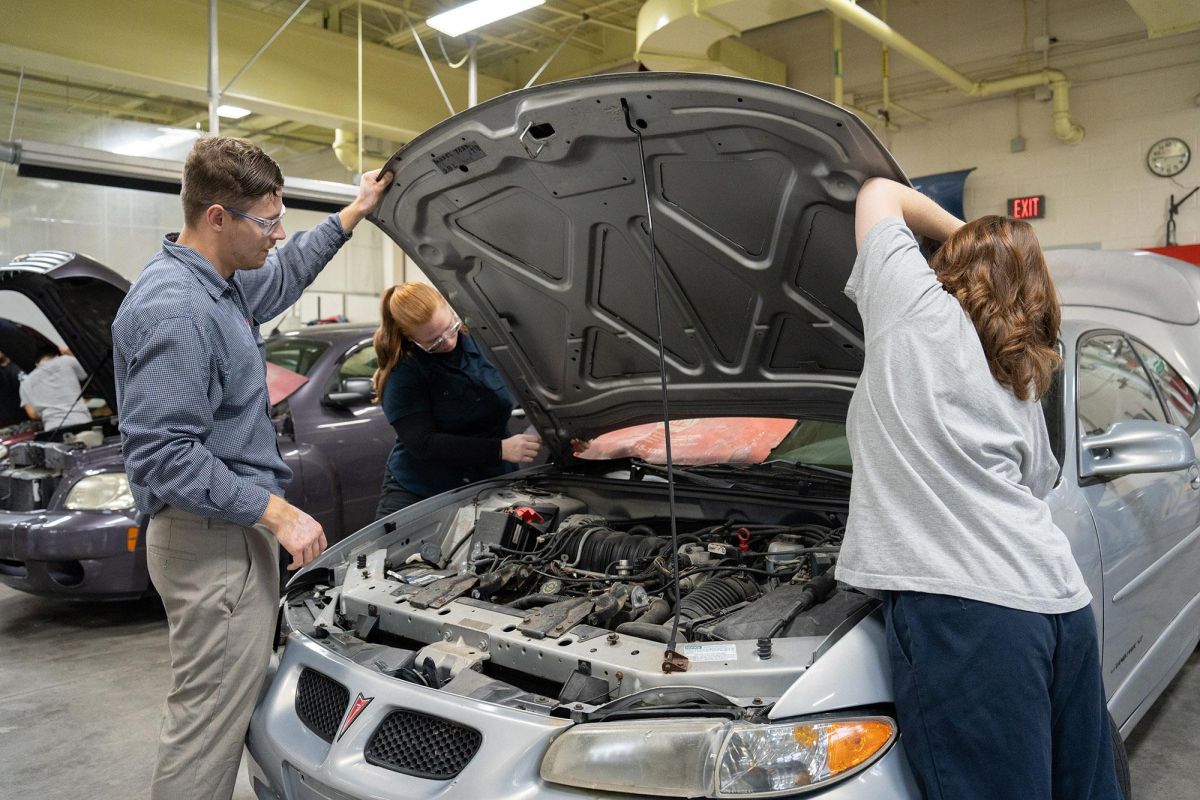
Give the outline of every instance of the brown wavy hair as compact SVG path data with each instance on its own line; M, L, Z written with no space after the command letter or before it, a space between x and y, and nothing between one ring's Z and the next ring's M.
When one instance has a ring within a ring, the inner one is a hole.
M449 305L445 298L433 287L425 283L409 282L390 287L382 296L380 313L381 323L374 335L373 340L378 366L371 379L376 403L381 401L384 387L391 372L415 346L409 334L416 327L428 322L441 307ZM460 333L469 333L465 324L460 327Z
M1056 348L1061 313L1057 293L1033 228L1026 222L990 215L966 223L947 239L932 257L930 264L946 291L955 296L973 323L981 341L993 377L1021 400L1036 399L1045 394L1062 359Z

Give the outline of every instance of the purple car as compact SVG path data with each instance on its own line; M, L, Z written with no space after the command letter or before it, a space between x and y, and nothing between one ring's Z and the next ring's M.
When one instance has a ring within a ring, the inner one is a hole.
M91 424L29 434L28 424L0 431L0 583L35 594L72 599L125 599L152 593L145 561L145 517L135 510L121 459L111 349L110 325L130 285L124 278L86 256L61 251L44 251L22 256L0 270L0 304L6 291L21 293L38 306L88 373L82 401L97 407ZM266 343L272 410L280 451L295 475L285 497L318 519L331 544L373 520L384 464L395 436L378 406L371 403L370 378L376 366L371 325L321 325L270 337ZM24 354L34 352L33 342L21 337L41 335L18 323L0 323L0 348L25 370L33 368Z

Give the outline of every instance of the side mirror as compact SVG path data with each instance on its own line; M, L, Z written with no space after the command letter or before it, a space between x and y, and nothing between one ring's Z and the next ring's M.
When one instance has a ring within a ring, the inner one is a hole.
M331 407L346 408L369 403L374 395L370 379L364 378L348 378L342 382L340 391L331 392L321 399L323 404Z
M1086 436L1081 438L1080 478L1094 478L1139 473L1167 472L1186 469L1196 464L1197 458L1191 438L1186 431L1174 425L1148 420L1125 420L1113 424L1103 433Z

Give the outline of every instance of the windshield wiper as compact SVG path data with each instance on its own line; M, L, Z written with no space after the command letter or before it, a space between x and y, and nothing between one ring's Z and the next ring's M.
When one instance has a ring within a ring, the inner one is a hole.
M836 478L840 481L850 481L852 477L852 472L821 465L784 461L774 461L764 462L757 466L774 470L778 469L783 471L816 473Z
M850 482L851 473L824 466L777 461L758 464L719 464L688 468L694 472L733 474L739 480L750 482L767 480L776 482L781 480L798 481L807 484L818 484L834 486L844 486Z
M695 484L715 488L729 489L737 487L734 482L704 476L690 470L673 465L672 470L675 477L681 477ZM641 478L643 473L648 473L666 477L668 468L635 458L630 460L631 478L636 480Z

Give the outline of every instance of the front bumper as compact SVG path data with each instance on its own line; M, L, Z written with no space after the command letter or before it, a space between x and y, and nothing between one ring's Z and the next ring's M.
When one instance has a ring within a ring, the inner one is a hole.
M151 591L145 556L144 521L131 514L106 512L70 511L0 512L0 583L35 595L84 600L135 598ZM129 528L138 528L136 548L129 551Z
M573 724L569 721L472 700L397 680L350 662L303 635L291 635L278 668L254 711L247 740L251 779L258 800L366 800L370 798L497 800L578 800L600 798L615 800L645 800L645 796L590 791L546 783L540 779L540 762L553 739ZM398 709L420 712L473 728L482 734L482 744L465 768L451 780L433 780L410 776L368 763L364 755L369 739L391 711ZM295 708L300 673L307 667L344 685L352 703L359 695L371 701L347 729L344 712L333 743L328 743L302 723ZM815 795L826 800L919 800L899 742L868 769Z

